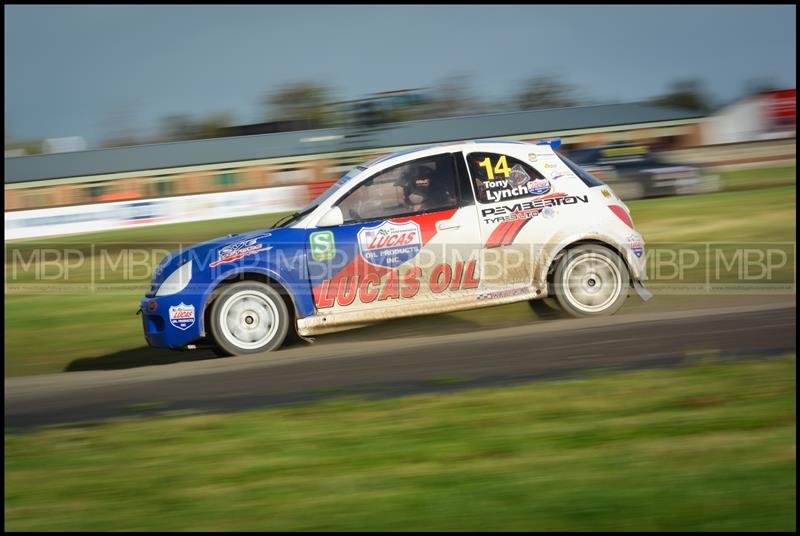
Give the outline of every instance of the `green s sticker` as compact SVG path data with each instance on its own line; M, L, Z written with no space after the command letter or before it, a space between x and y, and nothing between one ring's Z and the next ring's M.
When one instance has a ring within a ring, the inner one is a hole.
M324 261L332 259L335 257L335 243L333 233L330 231L319 231L310 234L311 251L312 259L315 261Z

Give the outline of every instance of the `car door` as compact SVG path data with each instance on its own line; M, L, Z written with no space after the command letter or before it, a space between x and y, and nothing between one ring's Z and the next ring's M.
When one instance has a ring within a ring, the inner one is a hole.
M556 192L554 185L561 168L554 154L541 156L534 153L528 155L529 161L546 160L537 162L545 172L550 172L548 177L529 163L502 152L473 151L466 154L467 165L477 201L477 210L482 247L482 288L492 296L501 297L515 293L524 294L530 287L537 254L544 238L550 232L541 232L543 226L548 228L555 213L552 207L565 194Z
M343 215L343 224L335 227L313 229L309 235L308 268L317 313L328 316L340 313L363 312L379 319L380 311L388 308L409 309L415 307L433 310L451 295L477 288L480 270L477 240L479 233L473 198L461 153L446 153L420 158L383 169L360 183L336 202Z

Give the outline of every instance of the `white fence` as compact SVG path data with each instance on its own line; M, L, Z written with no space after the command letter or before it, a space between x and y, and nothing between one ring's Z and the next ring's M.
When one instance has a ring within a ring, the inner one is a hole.
M307 192L306 186L297 185L230 192L202 194L153 199L146 199L64 207L5 212L5 240L46 237L135 227L263 214L296 210L305 204Z

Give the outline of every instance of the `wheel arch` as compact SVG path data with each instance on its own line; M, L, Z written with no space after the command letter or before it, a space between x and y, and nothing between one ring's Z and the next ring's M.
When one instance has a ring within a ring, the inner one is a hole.
M216 282L204 301L202 318L203 322L202 330L204 336L209 336L207 328L210 324L210 316L213 303L219 294L228 286L232 284L244 281L251 281L260 282L268 285L275 289L280 295L284 302L289 312L290 324L290 329L296 333L297 307L294 302L294 298L285 285L276 278L266 273L257 271L244 271L231 274Z
M546 259L546 263L537 267L537 273L534 274L534 282L545 288L544 296L549 296L552 279L559 260L569 251L583 245L593 244L605 247L616 253L621 258L628 273L631 287L635 278L635 274L624 250L617 242L609 238L601 236L584 236L568 241L564 241L560 243L545 254Z

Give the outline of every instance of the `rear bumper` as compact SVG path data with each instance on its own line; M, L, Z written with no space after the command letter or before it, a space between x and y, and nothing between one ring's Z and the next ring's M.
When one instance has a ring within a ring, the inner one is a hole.
M653 296L652 292L647 289L641 281L634 279L633 284L634 288L641 299L646 302L650 300Z

